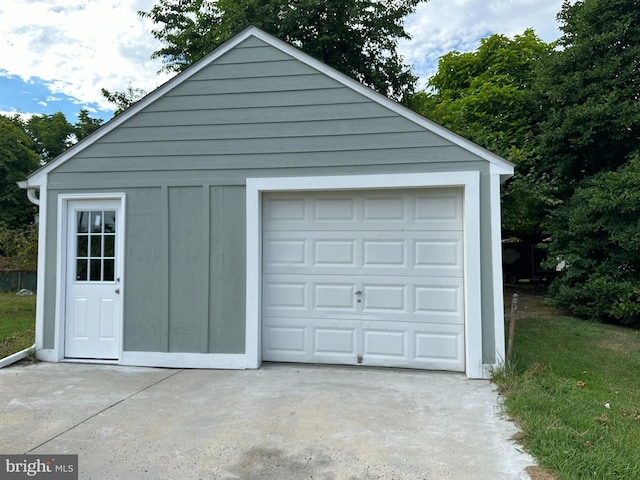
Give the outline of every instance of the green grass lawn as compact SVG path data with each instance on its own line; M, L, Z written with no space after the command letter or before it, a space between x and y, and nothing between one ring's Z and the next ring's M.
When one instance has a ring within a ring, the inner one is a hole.
M29 347L34 343L35 335L35 314L36 296L31 296L19 297L13 292L4 293L0 291L0 359Z
M559 479L640 479L640 331L576 319L545 306L540 297L521 295L516 330L513 362L509 367L495 375L494 379L504 397L507 412L519 425L523 432L520 441L541 465L555 472Z

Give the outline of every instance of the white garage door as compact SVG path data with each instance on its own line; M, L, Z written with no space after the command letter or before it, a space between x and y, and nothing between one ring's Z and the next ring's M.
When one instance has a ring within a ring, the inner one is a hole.
M262 344L264 360L317 363L356 364L464 371L463 231L462 190L457 188L430 188L415 190L270 193L263 197L263 247Z

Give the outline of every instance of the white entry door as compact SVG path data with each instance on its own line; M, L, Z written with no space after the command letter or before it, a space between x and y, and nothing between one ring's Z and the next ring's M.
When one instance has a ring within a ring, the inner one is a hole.
M262 352L264 360L300 362L354 364L465 371L465 314L464 307L463 194L461 188L426 188L417 190L272 193L263 196Z
M68 201L66 247L67 266L65 322L65 357L70 358L114 360L119 358L121 330L121 302L120 285L121 255L119 237L122 229L121 204L119 200Z

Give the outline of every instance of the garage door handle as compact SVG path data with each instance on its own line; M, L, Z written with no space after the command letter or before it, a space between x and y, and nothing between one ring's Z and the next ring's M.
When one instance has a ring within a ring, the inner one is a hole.
M120 293L120 289L118 287L115 291L116 294L119 294Z
M358 291L354 292L354 295L361 295L362 293L362 291Z

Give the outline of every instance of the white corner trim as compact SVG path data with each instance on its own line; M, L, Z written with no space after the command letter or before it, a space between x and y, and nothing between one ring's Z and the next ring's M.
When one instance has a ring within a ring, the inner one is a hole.
M492 287L493 291L494 315L495 347L495 363L497 364L505 359L504 303L502 264L502 241L501 218L500 177L493 175L490 178L491 225L492 262L493 276L493 283Z
M153 352L123 351L120 363L118 364L130 366L162 367L173 368L198 368L221 369L243 369L247 368L245 354L216 354L161 352Z
M482 299L481 286L482 282L480 236L480 179L478 173L464 185L464 230L463 234L464 242L464 273L465 343L466 349L465 353L466 365L465 371L468 378L482 378L483 374L482 367Z
M483 378L482 357L481 275L480 266L480 176L478 171L459 172L375 175L262 178L248 178L246 184L246 246L246 351L248 368L257 368L261 360L261 329L262 237L262 193L277 191L392 189L458 186L463 188L465 273L464 280L465 315L465 351L466 373L469 378Z
M36 348L36 357L39 361L50 362L58 362L59 360L56 353L54 349L40 349Z
M38 210L39 214L38 235L38 247L36 301L35 337L36 351L43 348L44 340L44 318L46 281L47 233L48 227L47 217L48 201L47 188L46 186L47 178L44 178L44 185L40 191L39 205Z

